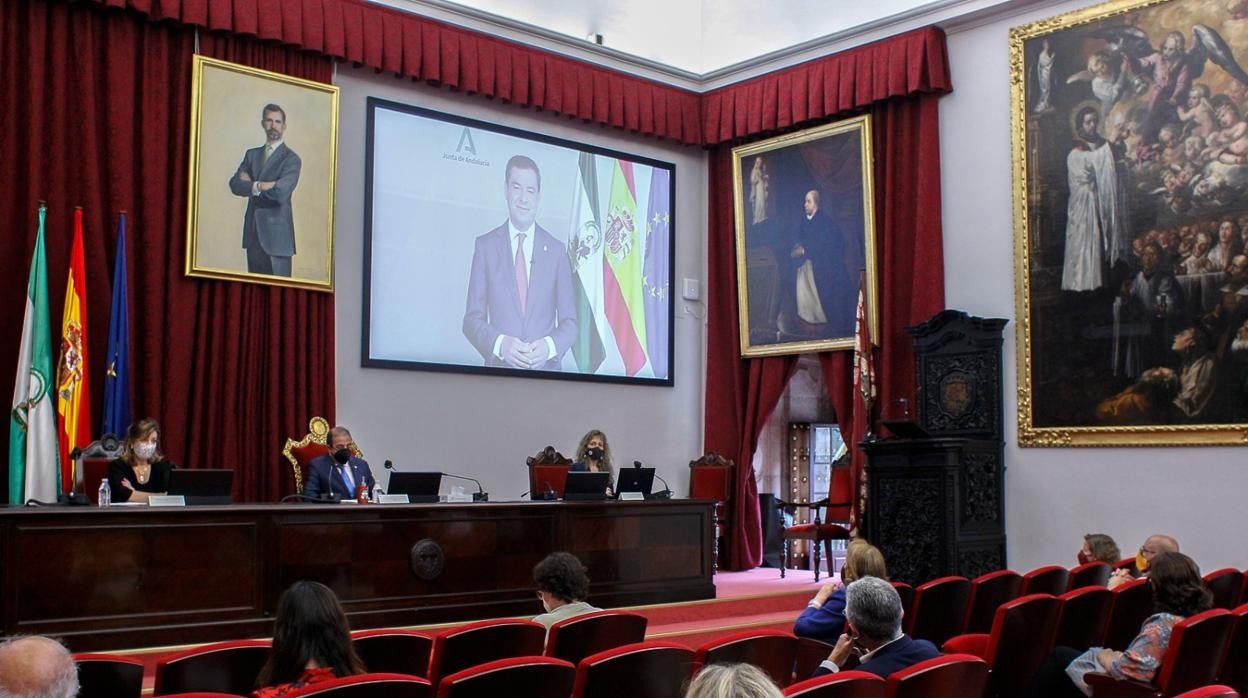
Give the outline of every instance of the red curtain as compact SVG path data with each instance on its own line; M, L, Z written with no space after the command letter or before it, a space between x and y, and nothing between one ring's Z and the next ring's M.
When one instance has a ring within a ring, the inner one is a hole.
M332 294L187 278L183 274L186 239L187 144L194 31L190 27L151 23L137 13L43 0L11 0L0 4L0 124L7 136L0 139L0 219L8 223L9 252L0 261L0 301L17 314L27 281L38 200L48 202L47 254L53 324L58 326L66 282L73 206L84 206L90 356L105 357L117 215L127 210L135 416L153 415L161 421L166 452L178 463L198 467L236 467L236 495L245 501L272 500L293 488L288 469L279 468L281 435L305 433L308 417L319 413L332 419L334 403L333 302ZM331 75L331 60L245 41L204 36L205 53L327 82ZM0 392L11 395L17 341L0 342ZM104 367L91 367L94 426L101 417Z

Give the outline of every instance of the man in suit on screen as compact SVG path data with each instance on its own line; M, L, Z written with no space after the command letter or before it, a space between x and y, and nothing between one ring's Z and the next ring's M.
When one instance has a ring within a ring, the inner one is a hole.
M516 155L509 160L505 169L505 197L508 209L508 220L493 230L476 238L462 329L465 336L483 357L485 365L526 369L559 370L561 359L576 338L577 326L575 301L570 268L564 245L535 222L541 191L541 176L537 164L527 156Z
M247 272L291 277L291 259L296 252L291 197L300 177L301 158L283 142L287 116L279 105L268 104L263 108L261 125L266 135L265 145L247 150L241 163L229 182L232 193L248 200L244 218L242 246L247 252Z

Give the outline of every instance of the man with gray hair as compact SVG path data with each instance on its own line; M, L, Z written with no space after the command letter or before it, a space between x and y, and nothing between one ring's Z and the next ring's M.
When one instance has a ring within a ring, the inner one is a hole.
M839 672L851 655L858 655L860 664L855 669L868 672L883 678L922 661L939 656L937 648L928 640L914 640L902 633L901 626L903 612L899 594L889 582L876 577L867 576L850 583L846 589L846 632L841 635L828 659L821 663L814 676Z
M66 648L56 641L42 636L25 636L11 639L0 644L0 698L73 698L78 695L79 685L76 665Z

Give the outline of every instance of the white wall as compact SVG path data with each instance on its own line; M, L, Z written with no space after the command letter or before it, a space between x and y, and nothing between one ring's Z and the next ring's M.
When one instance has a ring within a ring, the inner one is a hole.
M478 477L495 500L514 499L528 488L525 458L549 443L570 456L583 433L593 427L607 432L617 466L639 460L654 466L680 496L687 492L687 463L701 452L705 341L703 304L676 301L674 387L649 387L587 382L366 368L360 366L362 305L363 201L366 97L374 96L676 163L675 239L676 246L673 290L682 278L705 279L706 161L703 151L480 98L428 87L340 64L335 82L341 87L336 236L337 413L339 422L349 426L376 472L387 458L403 469L455 472ZM433 300L462 306L462 298Z
M941 100L942 175L947 305L975 315L1010 318L1005 341L1006 513L1009 566L1022 570L1049 563L1073 564L1084 533L1105 532L1114 536L1126 554L1133 553L1147 535L1157 532L1171 533L1206 572L1224 566L1248 566L1248 509L1242 502L1248 490L1248 450L1232 448L1019 449L1017 441L1013 232L1010 166L1008 28L1094 3L1073 2L1018 14L1011 18L950 34L948 41L954 92Z

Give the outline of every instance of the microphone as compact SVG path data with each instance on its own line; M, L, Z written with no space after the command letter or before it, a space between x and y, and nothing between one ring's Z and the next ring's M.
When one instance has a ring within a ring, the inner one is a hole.
M478 488L478 492L473 494L473 502L489 502L488 495L489 494L484 491L480 481L475 478L443 472L441 476L448 477L474 482Z
M664 490L657 492L652 492L649 499L671 499L673 492L670 487L658 472L657 469L654 469L655 477L661 481L665 488ZM634 468L642 468L642 462L638 460L634 460Z
M642 462L639 460L634 460L633 464L634 468L640 469L642 466Z
M398 472L398 469L393 464L392 460L385 460L383 465L386 470L390 470Z

